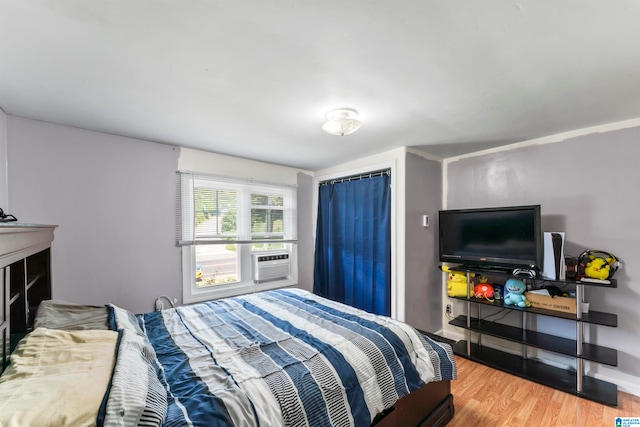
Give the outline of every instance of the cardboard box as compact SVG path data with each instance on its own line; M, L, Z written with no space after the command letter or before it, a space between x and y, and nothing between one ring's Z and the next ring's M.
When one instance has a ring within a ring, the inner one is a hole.
M532 307L543 309L563 312L568 313L576 314L577 309L576 299L574 298L555 296L549 296L526 292L525 295L527 299L531 304Z

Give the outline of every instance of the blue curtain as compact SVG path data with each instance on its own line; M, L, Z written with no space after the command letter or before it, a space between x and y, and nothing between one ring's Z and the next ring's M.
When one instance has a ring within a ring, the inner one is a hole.
M314 275L314 293L374 313L389 316L391 311L391 239L390 218L391 204L390 175L384 174L379 176L335 183L320 186L319 192Z

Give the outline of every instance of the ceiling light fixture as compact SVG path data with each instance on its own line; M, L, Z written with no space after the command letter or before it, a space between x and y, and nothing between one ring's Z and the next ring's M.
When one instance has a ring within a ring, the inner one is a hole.
M327 120L322 126L323 130L328 133L334 135L342 136L350 134L356 131L361 127L362 123L357 119L358 115L357 110L344 108L330 111L325 116Z

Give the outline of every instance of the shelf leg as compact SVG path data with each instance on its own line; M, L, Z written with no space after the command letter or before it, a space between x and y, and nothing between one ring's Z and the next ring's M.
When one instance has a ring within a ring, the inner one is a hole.
M471 274L468 270L466 274L467 278L467 283L466 287L467 293L467 299L466 303L467 307L467 354L469 357L471 354L471 329L470 331L471 325L471 304L470 300L471 296L470 291L471 278Z
M582 316L582 308L581 304L584 300L584 285L580 284L576 284L576 318L581 320Z
M582 306L581 304L584 300L584 286L581 284L576 284L576 306L577 304L576 317L578 320L576 323L576 351L578 356L576 364L576 390L578 394L582 393L583 389L584 361L581 357L583 353L584 325L580 320L582 317Z
M578 394L582 393L583 389L584 361L581 356L583 352L583 337L584 327L583 322L579 321L576 324L576 349L578 357L576 363L576 389Z
M522 314L522 330L524 334L526 334L527 326L527 313L523 311ZM523 359L528 359L528 348L527 346L524 342L522 345L522 355Z
M584 333L583 335L584 326L582 322L577 322L576 325L576 354L580 357L583 353L583 341Z
M578 394L581 394L583 390L583 363L584 363L582 358L578 358L577 360L576 381L576 390Z
M477 317L480 327L481 325L481 306L479 303L477 306ZM478 345L481 346L482 344L482 333L478 333Z

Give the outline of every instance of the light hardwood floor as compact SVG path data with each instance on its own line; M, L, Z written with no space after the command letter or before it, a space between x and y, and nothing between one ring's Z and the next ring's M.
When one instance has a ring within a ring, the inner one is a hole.
M517 377L456 356L458 371L458 379L452 382L452 393L454 397L455 413L454 419L447 425L451 427L524 426L538 427L555 426L615 427L615 417L640 417L640 397L621 392L618 393L618 407L611 407L600 404Z

